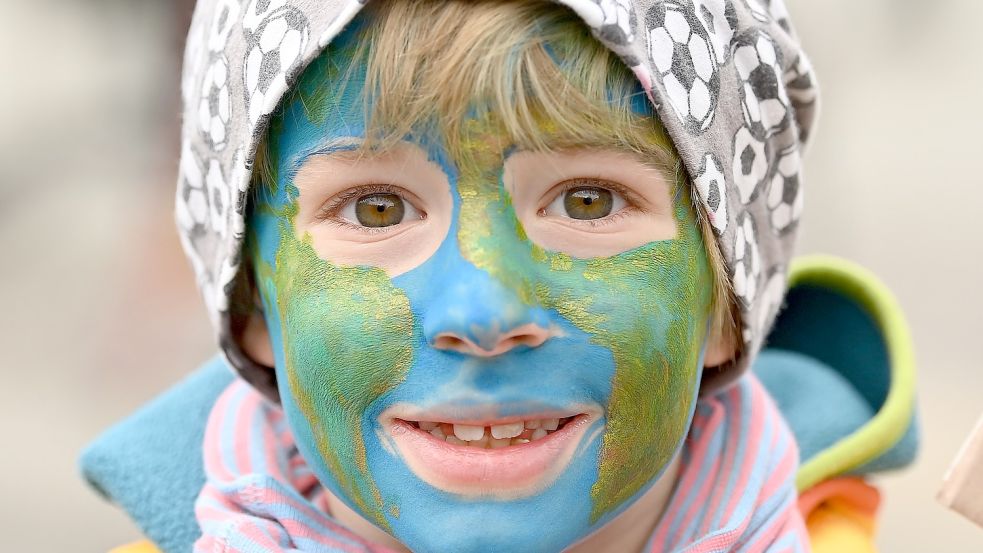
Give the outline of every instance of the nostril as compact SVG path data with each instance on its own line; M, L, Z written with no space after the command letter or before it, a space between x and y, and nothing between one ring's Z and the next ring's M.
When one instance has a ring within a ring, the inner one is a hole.
M537 347L543 344L549 337L548 333L544 332L522 332L505 337L499 343L499 348L503 347L509 349L518 346Z
M435 338L433 346L438 349L461 351L467 348L468 344L462 339L452 335L443 334Z
M458 334L451 332L442 333L433 338L432 345L436 350L455 351L460 353L482 357L490 357L503 354L519 346L534 348L540 346L550 338L551 333L536 324L526 324L498 337L493 346L489 349Z
M522 337L509 337L499 342L498 346L510 349L518 345L524 345L525 341Z
M540 345L544 342L544 339L540 337L532 335L522 335L518 336L512 336L500 341L497 348L511 349L518 346L536 347Z

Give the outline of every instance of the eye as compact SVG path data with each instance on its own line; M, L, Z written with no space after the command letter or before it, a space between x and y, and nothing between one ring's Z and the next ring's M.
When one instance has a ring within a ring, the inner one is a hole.
M545 215L565 217L580 220L591 220L602 219L623 209L627 204L625 198L620 194L612 189L601 186L588 186L580 185L564 189L544 210Z
M346 202L338 213L340 218L353 225L370 228L378 228L394 226L410 220L419 220L425 217L408 201L398 194L390 192L372 192L360 195Z

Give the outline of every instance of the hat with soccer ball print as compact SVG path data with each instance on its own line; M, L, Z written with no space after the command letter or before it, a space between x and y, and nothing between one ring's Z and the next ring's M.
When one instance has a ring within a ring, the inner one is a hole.
M704 375L704 390L722 387L744 372L760 348L782 302L786 287L786 274L802 204L800 156L812 128L817 106L817 90L811 68L794 35L782 0L556 0L580 16L599 41L618 55L640 80L675 145L715 231L740 306L742 349L740 357L722 369ZM184 113L175 215L184 247L191 262L222 349L233 368L269 398L278 399L273 368L256 365L241 351L234 336L230 306L252 301L247 277L240 274L248 192L254 155L277 105L304 69L361 9L367 0L198 0L185 51L182 90Z

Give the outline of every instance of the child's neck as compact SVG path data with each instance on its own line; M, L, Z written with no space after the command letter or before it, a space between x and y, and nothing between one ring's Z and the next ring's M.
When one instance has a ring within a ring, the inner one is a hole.
M653 486L627 509L588 537L567 549L564 553L610 553L641 552L662 516L674 490L680 467L679 456L666 467L665 472ZM400 552L410 553L406 547L393 537L373 525L330 492L327 492L327 504L330 514L349 529L364 539Z
M627 509L597 531L568 549L563 553L595 553L642 552L657 524L661 518L675 488L680 468L679 455L667 466L664 473L655 484Z

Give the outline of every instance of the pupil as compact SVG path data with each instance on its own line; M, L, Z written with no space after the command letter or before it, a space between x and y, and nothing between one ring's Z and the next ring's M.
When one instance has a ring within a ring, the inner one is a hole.
M564 206L569 217L581 220L599 219L605 217L611 213L613 202L612 192L606 188L584 186L572 188L566 192L564 199Z
M405 211L405 206L401 197L395 194L376 193L363 196L358 199L355 207L356 217L359 223L366 227L384 227L399 224L403 219Z

